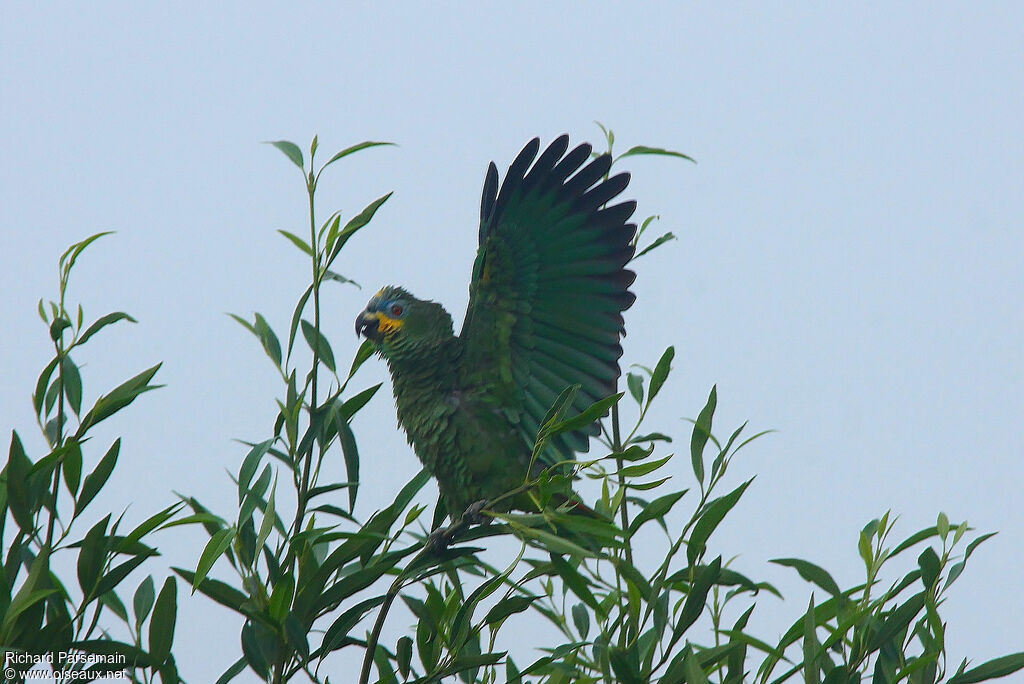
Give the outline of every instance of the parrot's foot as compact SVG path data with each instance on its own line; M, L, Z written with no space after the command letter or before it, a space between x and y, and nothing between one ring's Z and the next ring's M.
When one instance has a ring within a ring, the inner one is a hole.
M456 526L448 526L439 528L430 533L427 539L425 547L433 553L439 553L447 549L453 543L455 531L457 531Z
M487 500L480 500L470 505L459 520L450 526L439 528L430 533L426 542L426 547L435 553L441 552L451 546L457 533L471 526L488 524L492 521L491 517L481 512L491 503Z
M485 499L476 502L470 505L466 510L463 515L464 520L471 525L482 525L489 524L492 520L491 516L483 515L482 511L490 505L490 501Z

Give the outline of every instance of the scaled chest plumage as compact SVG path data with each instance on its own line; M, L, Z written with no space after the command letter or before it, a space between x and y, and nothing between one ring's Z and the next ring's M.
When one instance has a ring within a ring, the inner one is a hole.
M478 500L494 498L523 482L529 465L530 452L517 433L508 413L488 398L489 394L472 387L464 387L459 383L457 341L454 337L448 345L455 353L440 347L435 355L425 354L414 364L390 362L398 421L419 459L434 474L451 509L457 514Z

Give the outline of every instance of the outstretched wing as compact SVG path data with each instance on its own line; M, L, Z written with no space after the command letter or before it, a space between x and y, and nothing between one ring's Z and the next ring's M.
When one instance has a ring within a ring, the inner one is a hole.
M631 201L605 207L628 186L629 173L622 173L606 179L612 159L606 154L583 166L591 156L591 145L582 144L567 153L568 135L556 139L538 158L539 139L531 140L513 162L499 190L496 165L490 164L483 189L478 251L470 287L470 301L461 337L464 351L459 377L464 387L475 387L515 422L526 444L532 445L547 410L562 390L571 385L581 384L569 416L613 393L618 376L624 311L636 298L627 289L636 275L623 267L634 256L632 241L636 226L627 222L637 206ZM541 460L548 465L588 449L588 436L599 433L595 423L585 429L555 438Z

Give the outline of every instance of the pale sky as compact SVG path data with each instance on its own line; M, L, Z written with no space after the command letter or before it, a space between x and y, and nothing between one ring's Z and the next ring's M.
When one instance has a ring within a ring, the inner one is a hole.
M465 308L483 174L492 158L502 171L530 137L602 141L595 119L615 129L621 150L637 143L679 149L700 163L646 157L624 161L640 216L661 215L651 230L673 231L680 239L638 262L637 303L628 313L625 363L653 364L667 344L677 347L675 368L649 426L678 436L677 484L690 484L686 417L696 417L712 384L719 384L718 434L748 419L752 429L778 429L741 453L729 484L759 476L708 549L736 559L735 569L780 586L787 600L760 597L750 631L772 642L804 611L811 587L767 559L791 555L820 563L847 586L863 577L855 543L861 526L889 509L900 515L899 539L933 523L938 512L999 535L979 548L944 605L951 669L965 656L981 661L1021 649L1019 571L1024 561L1022 418L1024 414L1024 236L1024 10L1019 3L866 5L657 3L647 4L402 4L399 10L304 3L302 10L267 4L5 4L0 11L0 224L1 416L41 456L29 394L51 351L35 302L55 295L57 258L67 245L101 229L118 231L90 248L76 269L72 295L92 318L115 309L133 313L140 323L104 331L81 355L87 400L160 360L162 390L148 394L98 431L93 456L118 434L125 437L118 469L92 513L129 506L128 521L142 519L187 491L223 514L233 511L235 489L229 477L245 452L232 439L265 440L275 415L276 374L252 337L224 314L262 312L283 336L295 301L306 285L306 262L275 230L305 231L305 192L295 167L261 140L292 139L305 147L316 132L326 153L369 138L400 144L351 157L323 181L319 207L352 215L380 194L396 191L370 227L350 242L336 268L365 287L331 286L324 294L325 330L344 366L356 348L351 322L370 294L389 282L445 304L459 323ZM388 387L355 421L363 459L362 515L388 502L419 466L398 430ZM211 681L239 655L237 621L205 599L181 596L176 648L182 674L192 682ZM155 537L168 564L194 565L205 536L177 528ZM387 378L382 364L371 361L354 381L359 389ZM162 580L163 560L143 566Z

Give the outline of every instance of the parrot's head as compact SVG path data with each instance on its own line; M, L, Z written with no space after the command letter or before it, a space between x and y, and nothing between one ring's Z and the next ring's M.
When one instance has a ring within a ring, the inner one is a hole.
M393 359L400 356L417 356L418 352L429 351L453 335L452 319L442 306L434 302L419 300L402 288L394 286L386 286L374 295L357 318L355 324L356 333L374 342L383 356Z

